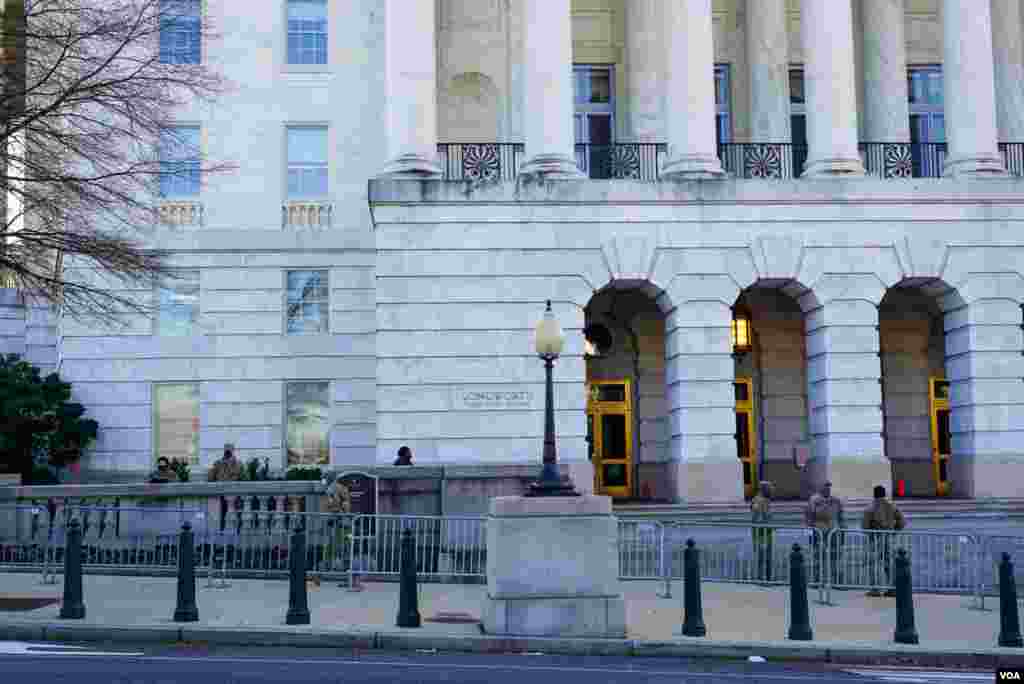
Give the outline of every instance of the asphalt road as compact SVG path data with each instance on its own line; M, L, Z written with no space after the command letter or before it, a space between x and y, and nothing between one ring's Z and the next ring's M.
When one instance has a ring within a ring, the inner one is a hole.
M182 681L192 684L233 684L278 682L313 683L339 682L352 683L457 683L520 684L527 678L531 684L599 684L620 682L660 684L730 684L749 681L767 684L798 684L816 682L841 682L847 684L872 684L876 682L992 682L992 672L844 668L836 666L739 662L670 658L654 659L546 656L542 654L509 655L369 654L312 649L212 649L197 645L151 646L73 646L0 641L0 672L5 682L40 684L71 682L78 684L163 684Z

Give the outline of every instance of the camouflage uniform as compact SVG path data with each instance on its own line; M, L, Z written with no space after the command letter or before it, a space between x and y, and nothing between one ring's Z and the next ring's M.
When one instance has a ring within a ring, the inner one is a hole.
M872 590L871 594L876 595L880 584L879 567L884 572L886 586L890 588L890 594L892 585L891 562L891 547L893 535L886 533L868 535L869 558ZM868 509L863 513L862 528L867 531L880 530L894 531L904 529L905 525L904 517L897 507L890 501L884 498L876 498Z
M344 569L344 562L338 556L347 556L345 552L348 547L349 529L348 521L345 515L351 512L351 492L342 480L335 480L328 495L327 506L327 511L338 515L327 524L334 526L334 531L328 549L328 557L332 566L338 565L337 569Z
M827 498L818 492L811 496L805 511L805 521L808 526L814 528L812 539L812 557L811 561L814 567L814 582L821 582L821 569L822 559L820 549L829 531L834 528L841 528L845 527L843 506L841 500L831 495ZM833 583L841 583L840 562L840 548L843 544L842 531L837 531L832 534L835 539L830 548L829 558Z
M770 582L772 578L773 542L773 529L761 527L753 527L752 532L752 537L756 561L756 568L755 573L758 579L765 582ZM752 525L765 525L770 524L771 517L770 508L770 498L759 492L751 501Z
M223 458L215 462L209 473L208 478L211 481L236 481L241 480L242 472L242 463L236 458L233 457L229 459Z

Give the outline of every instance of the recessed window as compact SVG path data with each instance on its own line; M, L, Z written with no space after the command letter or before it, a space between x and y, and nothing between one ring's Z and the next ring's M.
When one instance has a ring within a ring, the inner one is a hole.
M330 421L329 390L329 382L290 382L286 384L287 465L324 465L329 463L329 425Z
M288 32L287 41L288 63L295 65L325 65L327 61L327 0L287 0L287 18Z
M196 126L171 126L161 130L159 155L160 159L160 195L167 198L197 197L200 192L201 177L200 160L200 128Z
M170 460L176 459L191 464L198 464L199 458L199 383L167 384L160 383L153 386L154 418L154 460L164 457Z
M159 53L161 63L174 64L199 64L201 60L201 0L160 0L160 14Z
M326 270L316 271L288 271L286 275L286 317L286 334L325 334L329 332L329 315L328 274Z
M327 127L297 126L287 128L287 192L289 199L320 198L327 196L328 176L327 153Z
M158 303L155 332L158 336L192 336L195 332L199 309L199 271L177 271L174 278L168 278L157 287L157 299Z
M730 107L730 77L729 64L716 64L714 68L717 144L727 143L731 141L731 131L732 125Z

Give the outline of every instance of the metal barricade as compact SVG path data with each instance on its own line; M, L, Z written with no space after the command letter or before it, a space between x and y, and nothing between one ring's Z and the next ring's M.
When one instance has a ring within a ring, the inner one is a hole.
M985 597L994 596L998 597L1000 589L999 584L999 567L1003 553L1008 553L1014 565L1014 575L1019 592L1024 583L1024 537L1003 535L992 535L979 538L978 543L977 582L977 600L979 609L985 610Z
M831 603L832 589L888 590L892 585L892 565L899 549L905 549L910 559L913 591L921 593L976 595L978 590L978 566L980 547L978 538L972 535L924 531L910 531L866 530L834 528L828 532L825 559L827 567L826 600Z
M354 515L350 574L354 576L389 578L397 577L400 572L402 534L407 528L414 534L417 571L422 581L481 582L486 581L486 518L479 517L378 515L374 516Z

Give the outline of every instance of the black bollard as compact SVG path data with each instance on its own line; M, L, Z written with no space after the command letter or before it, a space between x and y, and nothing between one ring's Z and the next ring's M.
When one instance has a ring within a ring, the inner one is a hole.
M289 553L290 573L289 607L286 616L286 625L310 624L310 613L308 607L306 580L306 534L304 524L300 521L299 525L294 531L291 538L291 545Z
M190 522L184 521L179 537L178 558L177 603L173 618L174 622L195 622L199 620L196 599L196 590L193 534Z
M1024 642L1021 635L1014 570L1014 567L1009 554L1004 552L999 566L1000 606L1000 631L998 639L998 646L1005 647L1019 648L1024 647Z
M897 623L894 638L895 643L912 644L918 644L919 640L915 625L912 591L912 581L910 567L910 561L904 548L900 548L897 553L893 569L893 573L896 597Z
M83 600L82 568L81 553L82 532L78 519L72 519L68 525L66 547L64 557L64 588L62 605L59 617L63 619L83 619L85 615L85 608Z
M787 637L791 640L804 640L809 641L813 639L813 634L810 624L807 588L807 576L804 558L799 544L794 543L790 557L790 625Z
M682 636L701 637L706 636L706 628L703 618L700 585L699 550L695 548L695 543L692 538L687 540L684 556L684 621L682 627Z
M401 546L400 589L399 604L396 626L400 627L417 628L421 626L421 620L418 608L418 594L416 570L415 543L411 530L407 529L402 533Z

